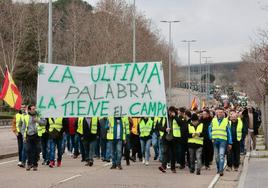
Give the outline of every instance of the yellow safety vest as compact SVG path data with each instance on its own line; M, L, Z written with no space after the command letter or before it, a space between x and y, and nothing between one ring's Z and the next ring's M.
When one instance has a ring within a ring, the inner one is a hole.
M53 118L49 118L49 126L50 124L49 128L49 132L52 132L54 128L55 129L59 132L60 132L63 127L62 122L63 118L59 117L60 118L54 118L54 123L52 119Z
M124 116L122 119L124 125L125 123L125 127L126 131L125 131L127 136L128 135L130 134L130 125L129 120L127 116Z
M220 139L228 141L227 140L227 132L228 118L224 118L221 122L220 126L217 118L213 118L212 123L212 139Z
M162 123L162 127L164 127L166 120L167 119L163 117ZM159 130L160 136L160 138L162 138L164 134L164 131Z
M189 134L200 133L202 133L203 129L203 125L201 122L198 126L197 124L197 129L194 128L196 127L192 126L194 125L188 124L188 130ZM193 138L188 138L188 143L192 143L196 144L203 145L203 137L195 137Z
M27 132L29 124L30 119L30 115L26 114L28 115L24 115L23 118L25 122L25 128L24 135L23 135L25 139L27 136ZM39 125L40 124L36 123L37 131L39 126Z
M84 117L80 117L78 118L78 122L77 133L78 133L82 135L83 133L83 121Z
M243 123L241 119L239 118L238 117L237 128L236 126L237 137L237 141L240 141L242 137L242 133ZM231 121L229 123L231 126Z
M147 123L146 121L146 125L144 119L141 120L139 124L140 137L144 137L149 136L152 129L153 129L153 125L154 123L152 119L150 118L148 118Z
M107 132L107 139L110 140L114 140L114 117L112 116L110 117L108 117L108 121L109 119L108 123L110 124L109 129ZM123 140L127 139L126 138L125 125L125 122L124 124L122 119L123 118L121 118L123 126L122 134L123 136Z
M46 126L45 125L41 125L39 124L38 128L37 126L38 136L41 137L42 137L42 136L46 131Z
M132 119L133 123L133 125L131 131L133 134L138 135L138 126L140 119L140 118L133 117Z
M176 120L174 118L172 124L173 132L173 136L179 138L181 137L181 130L179 125L178 125Z
M97 134L97 127L98 121L98 117L92 117L91 122L91 134ZM81 134L82 136L83 132L83 123L84 117L80 117L79 119L78 117L78 125L77 132Z
M21 131L19 125L21 120L22 122L23 118L22 120L23 116L23 115L19 113L17 113L15 117L16 121L16 129L19 134Z

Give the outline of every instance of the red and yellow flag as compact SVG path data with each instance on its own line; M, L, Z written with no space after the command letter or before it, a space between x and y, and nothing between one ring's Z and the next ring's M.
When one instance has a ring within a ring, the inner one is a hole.
M191 110L195 109L193 108L198 108L198 104L195 96L194 99L192 101L191 106Z
M10 74L7 68L5 74L4 83L2 89L2 90L0 93L0 99L4 100L9 106L18 110L21 108L22 101L22 97Z

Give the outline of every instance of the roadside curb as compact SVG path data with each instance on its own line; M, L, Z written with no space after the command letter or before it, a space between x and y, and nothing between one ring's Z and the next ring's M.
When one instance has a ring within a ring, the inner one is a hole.
M248 169L248 165L250 158L250 152L247 152L247 153L244 159L243 164L242 172L240 176L237 188L244 188L245 180L247 175Z
M18 152L14 152L16 153L12 153L0 155L0 160L3 159L9 158L13 157L18 156Z

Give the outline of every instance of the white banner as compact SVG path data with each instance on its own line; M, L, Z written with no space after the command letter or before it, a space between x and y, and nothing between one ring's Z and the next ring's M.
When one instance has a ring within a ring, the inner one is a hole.
M151 62L147 63L106 64L86 67L68 66L64 65L41 63L38 64L37 108L42 117L89 117L96 116L100 117L109 116L121 117L125 115L132 116L166 116L166 99L162 63L160 62Z

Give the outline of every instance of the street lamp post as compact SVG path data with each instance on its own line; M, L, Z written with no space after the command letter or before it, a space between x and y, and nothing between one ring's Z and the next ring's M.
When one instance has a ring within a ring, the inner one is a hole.
M196 40L184 40L181 42L183 42L187 43L188 49L188 78L187 76L188 82L188 103L190 107L191 103L191 98L190 100L191 96L190 98L191 93L191 89L190 85L191 85L190 66L191 62L190 64L190 44L194 42L196 42Z
M169 102L169 106L171 103L171 24L173 23L177 23L181 21L176 20L170 21L164 20L160 22L167 23L169 24L169 49L168 47L169 61L168 59L169 63L169 90L168 88L169 92L168 100Z
M208 89L208 85L210 84L208 84L210 79L208 78L210 78L209 67L208 63L208 59L213 58L211 57L203 57L204 60L205 58L205 63L207 71L206 69L206 100L208 100L208 91L209 93Z
M49 0L49 7L48 12L49 10L48 19L48 63L50 63L51 65L52 61L52 55L53 51L52 46L52 0Z
M200 76L199 85L200 83L199 90L199 96L200 108L202 104L201 97L202 90L201 89L201 82L202 84L201 80L202 76L201 68L202 54L203 53L207 52L204 50L198 50L194 52L199 53L200 63L199 72Z
M134 0L133 5L133 63L136 63L136 1Z

